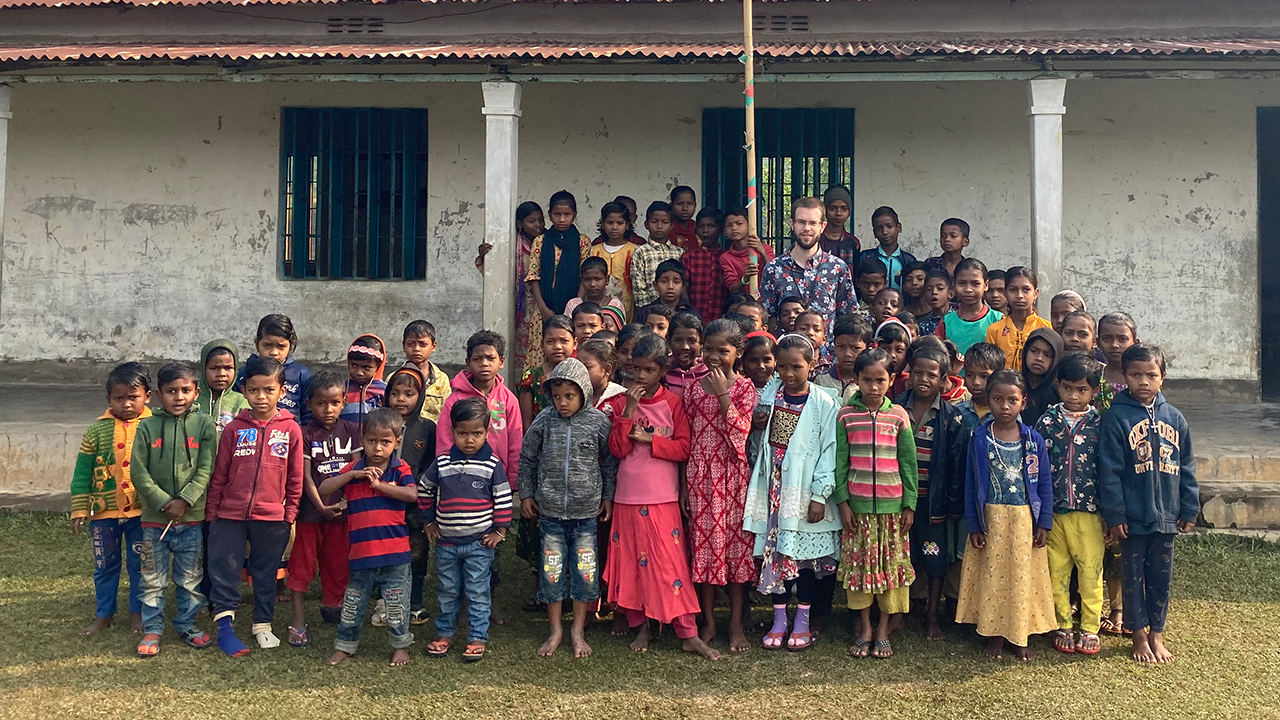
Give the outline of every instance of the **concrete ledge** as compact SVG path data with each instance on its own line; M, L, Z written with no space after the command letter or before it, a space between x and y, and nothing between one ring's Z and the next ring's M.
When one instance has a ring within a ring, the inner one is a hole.
M1203 524L1207 527L1216 529L1257 530L1280 530L1280 482L1254 482L1207 480L1200 483L1201 516Z
M58 492L44 493L40 492L24 493L7 490L0 490L0 509L11 511L45 511L67 513L70 507L70 496L68 492Z
M1249 380L1218 380L1187 378L1170 378L1165 381L1162 391L1168 400L1178 406L1186 404L1251 404L1258 403L1260 398L1260 383L1257 379Z

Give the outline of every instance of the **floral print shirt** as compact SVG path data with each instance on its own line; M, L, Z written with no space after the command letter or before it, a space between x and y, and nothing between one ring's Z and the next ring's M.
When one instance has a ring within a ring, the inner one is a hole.
M781 300L789 296L796 296L805 299L808 309L823 316L828 326L828 335L837 315L849 314L856 309L854 287L848 267L843 261L827 252L820 251L813 257L809 268L801 267L789 253L781 254L764 266L761 282L761 300L769 315L776 316L779 312Z
M1054 491L1054 513L1077 511L1098 513L1098 456L1101 416L1097 409L1090 407L1080 418L1073 418L1060 403L1051 406L1034 426L1045 440L1050 460Z

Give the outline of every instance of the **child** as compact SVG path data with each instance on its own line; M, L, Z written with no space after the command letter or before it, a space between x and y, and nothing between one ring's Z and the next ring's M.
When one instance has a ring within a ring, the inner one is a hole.
M396 455L402 429L401 415L389 408L375 408L367 416L361 432L363 457L343 468L342 474L323 480L318 490L323 496L341 490L347 503L347 521L351 539L349 555L349 578L333 653L325 663L331 666L337 665L356 653L368 604L379 588L386 602L389 643L393 650L389 664L395 668L409 663L407 648L413 640L403 599L411 578L411 554L405 516L406 506L417 500L417 488L410 466Z
M896 212L891 207L881 206L874 211L871 218L874 235L879 243L878 247L862 251L859 257L859 265L871 259L879 259L886 267L886 281L888 286L901 289L901 276L906 266L917 261L916 257L900 248L898 240L902 227Z
M420 371L412 367L404 367L392 374L387 383L387 406L399 414L403 422L400 438L399 456L408 466L414 478L422 475L435 457L436 437L436 422L421 417L424 380ZM412 626L424 624L430 620L423 603L423 585L429 569L429 548L416 507L412 504L406 511L405 521L409 533L411 557L411 575L409 621Z
M378 336L368 334L357 337L348 350L347 357L348 380L346 385L345 404L340 418L362 425L365 417L372 409L383 406L386 387L383 377L386 361L386 346Z
M572 357L558 365L545 384L554 404L536 416L525 435L520 462L520 494L522 519L539 522L541 541L538 599L546 605L551 634L536 653L543 658L553 655L562 641L562 605L567 598L572 601L573 619L570 640L575 659L589 657L592 651L584 636L589 605L599 601L599 581L597 559L597 521L609 522L616 482L617 460L609 450L610 420L592 405L592 386L586 366Z
M697 201L696 194L690 186L680 185L673 188L670 193L669 200L672 211L670 236L673 243L685 250L698 244L698 239L696 231L696 224L694 219L697 208Z
M626 617L629 628L641 628L630 649L644 653L652 636L647 618L672 625L686 652L696 652L711 660L719 659L719 654L698 637L694 616L700 609L692 584L679 506L679 464L689 458L690 430L681 400L660 385L667 363L667 343L653 334L638 340L632 354L633 388L613 400L613 423L609 439L610 451L620 459L605 578L609 598Z
M430 360L436 348L435 330L433 324L425 320L415 320L405 326L402 345L406 358L405 366L414 366L425 378L426 386L424 390L421 415L434 423L438 423L443 404L450 392L449 376ZM523 367L522 360L516 366Z
M629 239L633 217L625 205L618 202L609 202L602 207L599 227L604 238L602 243L591 246L589 253L590 257L598 258L606 262L606 272L620 283L622 293L621 306L629 317L634 311L632 292L632 256L639 246ZM607 304L594 299L585 297L587 291L585 278L582 279L584 299L601 304ZM603 286L592 292L603 294ZM571 308L566 305L565 312L572 312Z
M839 521L832 496L835 485L836 448L835 425L839 403L827 392L812 392L808 377L814 361L813 345L805 338L795 334L782 337L776 346L777 375L761 390L761 402L771 407L756 456L745 505L743 528L755 534L754 555L762 560L757 590L772 597L773 623L761 642L769 650L784 648L797 652L809 649L814 640L810 627L810 610L817 598L818 580L835 573L839 549ZM794 623L789 632L787 607L794 587L798 604Z
M718 209L706 207L697 213L697 242L687 246L681 260L686 270L688 280L686 293L689 301L701 317L712 319L718 318L724 311L728 295L725 277L720 260L722 249L721 237L724 229L724 216Z
M231 388L236 378L237 368L237 348L230 340L215 340L206 344L201 351L200 366L202 370L197 397L193 409L198 414L209 415L214 419L216 432L213 443L216 452L217 439L224 427L242 410L247 408L248 404L243 395Z
M571 316L575 344L589 339L597 333L605 329L604 313L601 307L593 303L582 303L575 307Z
M1122 366L1128 387L1117 395L1113 407L1103 416L1100 434L1099 479L1100 503L1112 543L1120 543L1123 557L1124 628L1132 632L1132 658L1139 663L1171 663L1175 658L1163 644L1170 594L1175 534L1192 532L1200 507L1191 437L1185 418L1160 392L1167 371L1164 353L1156 345L1136 344L1123 353Z
M1050 328L1039 328L1030 334L1023 349L1022 375L1028 387L1025 405L1020 418L1023 423L1033 426L1050 406L1059 402L1056 379L1056 369L1063 356L1063 343L1061 337Z
M616 339L616 333L626 324L625 319L625 314L621 307L614 305L607 305L602 307L600 313L603 318L603 329L592 334L591 337L606 332L614 333Z
M988 284L984 299L988 306L997 311L1007 314L1008 303L1005 293L1006 274L1004 270L993 269L988 272L987 280Z
M843 530L839 579L847 592L849 609L860 612L860 627L856 641L849 651L850 657L886 659L894 654L889 636L891 620L910 609L910 586L916 577L911 562L910 539L918 496L917 457L909 415L886 397L891 381L889 354L877 347L861 354L854 365L859 389L837 414L835 484L832 500L837 501ZM871 604L878 605L881 619L872 633Z
M339 419L344 402L344 380L334 372L322 371L312 376L307 401L312 420L302 429L304 461L304 489L295 523L293 544L288 563L289 573L285 584L291 590L293 615L287 642L294 647L310 646L311 638L305 619L304 595L319 570L321 593L321 618L332 625L339 622L348 575L347 559L350 547L341 489L323 497L319 492L320 483L341 473L343 468L359 458L361 451L359 424Z
M903 374L906 363L906 353L912 341L909 330L905 324L895 318L891 318L880 325L875 332L876 347L885 351L888 356L891 386L887 393L895 393L900 394L906 390L906 379Z
M884 287L877 292L872 301L869 318L872 325L879 326L902 311L903 294L898 289Z
M648 241L633 253L632 263L633 299L636 309L650 304L659 299L654 284L656 268L665 260L679 260L684 252L682 247L670 241L673 212L670 204L662 201L655 201L649 205L646 213L645 228L649 235Z
M643 246L645 240L634 232L635 225L638 218L638 209L636 201L631 197L623 195L619 195L614 198L613 202L622 204L627 208L629 217L629 225L625 236L627 240L632 242L639 246Z
M1106 358L1099 356L1096 340L1097 322L1088 311L1080 310L1069 313L1063 320L1061 334L1064 345L1064 352L1082 352L1101 362Z
M909 547L912 566L917 576L927 578L928 586L926 618L928 639L936 641L945 639L938 617L944 583L957 550L951 546L948 520L957 518L962 511L964 467L971 426L976 424L976 418L968 419L966 413L945 400L941 392L950 364L950 357L944 350L925 342L926 338L920 339L910 362L910 388L895 400L907 413L911 421L917 464L917 511L922 503L927 514L911 525Z
M244 393L251 408L241 412L223 431L206 502L206 517L210 518L208 548L213 618L217 625L217 645L229 657L242 657L250 652L233 631L235 608L242 602L239 589L248 540L248 571L253 587L254 601L252 633L262 650L280 646L271 626L277 595L277 571L291 535L290 528L296 518L304 488L305 453L302 431L290 412L279 407L286 377L284 366L268 355L251 357L243 369Z
M691 533L692 579L697 584L703 620L702 640L709 643L717 634L714 612L716 587L726 588L730 602L729 641L730 652L743 652L750 648L744 629L745 584L754 580L753 535L743 529L743 515L751 467L745 452L757 395L751 381L737 374L735 368L742 351L743 333L735 322L721 318L707 326L703 357L710 370L702 380L689 385L683 397L691 433L691 450L681 499Z
M952 281L951 277L944 269L934 268L927 273L923 297L930 311L924 316L916 316L920 335L934 335L939 324L942 320L951 310L951 301L953 294Z
M772 410L772 399L763 397L763 391L766 386L775 376L776 356L776 342L772 335L764 331L757 331L746 336L742 361L742 373L752 382L757 394L756 404L752 417L752 426L747 442L747 454L748 462L753 463L758 455L764 432Z
M941 340L942 349L948 354L949 363L944 369L944 375L941 395L944 401L956 405L971 399L971 395L959 373L963 372L963 361L955 344L948 340ZM924 336L917 340L937 340L937 336Z
M1051 406L1035 424L1035 430L1044 438L1050 458L1054 492L1054 520L1046 543L1058 630L1055 634L1054 646L1059 652L1095 655L1100 651L1099 633L1103 595L1102 573L1106 530L1099 512L1098 491L1098 463L1100 415L1090 404L1099 387L1102 369L1100 363L1080 351L1065 355L1056 372L1056 382L1061 403ZM1073 611L1070 592L1073 569L1077 575L1080 601L1080 635L1073 639Z
M270 314L260 319L255 336L255 353L250 355L245 365L240 368L233 389L244 394L245 372L248 362L259 356L268 357L282 364L284 371L283 391L279 401L280 409L288 411L303 425L311 420L305 405L307 386L312 374L310 369L296 362L293 357L298 345L298 338L290 318L281 314Z
M671 351L670 366L662 381L663 386L678 398L682 396L689 385L702 379L707 376L709 369L702 359L703 343L703 323L697 316L689 313L680 313L673 319L669 335L669 343Z
M670 308L660 303L650 307L646 313L643 326L646 330L666 339L670 332L670 327L676 313ZM680 314L694 314L690 312Z
M1035 312L1035 305L1038 294L1036 273L1028 267L1014 266L1006 272L1004 292L1008 310L1006 316L988 328L985 341L1001 348L1005 353L1009 370L1022 371L1023 348L1031 332L1040 328L1050 328L1050 323Z
M740 206L729 208L724 217L724 235L732 245L729 249L720 254L719 260L723 278L729 292L751 298L758 302L760 297L760 283L764 264L774 259L774 253L771 247L762 243L758 237L750 233L747 210Z
M1045 441L1036 431L1017 421L1026 399L1026 382L1014 371L1005 369L993 374L986 389L992 417L975 430L966 461L964 513L970 546L964 555L956 623L976 624L977 634L991 638L984 652L987 657L1001 659L1007 641L1015 646L1018 659L1026 661L1034 656L1027 646L1028 636L1053 631L1056 626L1045 544L1053 522L1053 486Z
M205 598L199 589L202 578L203 541L202 536L206 494L216 451L216 425L212 417L196 412L192 406L198 395L198 371L189 364L173 362L162 366L156 375L163 409L138 422L131 455L132 481L141 504L142 545L141 590L143 636L136 649L139 657L153 657L160 652L160 640L164 630L164 596L171 580L170 561L178 614L172 622L182 641L195 649L207 648L213 640L195 625L196 614L205 606Z
M807 306L803 299L795 296L789 296L780 301L777 326L780 333L789 333L794 332L795 323L800 313L806 310Z
M637 309L635 319L636 323L647 324L648 314L660 306L670 310L672 315L682 312L691 312L696 314L697 310L689 303L685 296L685 291L688 284L686 280L685 267L680 260L666 260L659 264L655 274L655 286L658 297L654 302Z
M1121 368L1123 353L1130 347L1140 342L1137 335L1136 323L1129 314L1121 312L1114 312L1102 316L1098 321L1098 344L1105 357L1104 382L1094 405L1103 413L1107 411L1115 397L1127 387L1127 381Z
M940 246L943 253L939 256L928 258L925 262L932 269L938 269L945 270L949 276L954 276L958 265L964 258L962 254L964 248L970 244L970 226L966 221L956 218L948 218L941 223L940 232Z
M902 276L902 297L903 309L907 309L914 314L922 315L929 313L929 307L924 296L924 288L926 276L930 268L925 262L916 261L904 268Z
M618 358L614 374L614 382L625 383L630 379L629 365L631 352L635 344L642 335L653 332L648 326L637 323L629 323L620 332L616 346ZM670 321L666 318L659 315L655 317L666 321Z
M576 339L573 326L570 320L561 314L544 320L541 334L543 363L539 366L526 369L522 375L517 390L521 417L534 418L550 404L544 390L544 382L558 364L573 355L576 349Z
M128 362L115 367L106 380L108 410L88 428L82 440L70 486L72 531L77 535L88 520L93 550L96 605L95 621L82 632L87 635L102 631L113 624L116 610L122 555L129 579L129 610L131 631L142 632L141 560L137 550L142 542L141 511L131 477L130 462L138 421L152 416L148 405L151 395L148 372L140 363Z
M509 473L486 439L491 437L491 409L481 397L468 397L451 404L448 411L451 447L435 459L421 478L418 488L418 506L427 536L436 542L439 614L436 623L438 638L428 645L427 653L434 658L447 655L454 637L461 598L464 594L468 603L469 638L463 654L464 661L472 662L484 659L491 616L492 592L491 582L497 546L506 539L512 516L512 490L508 481Z
M987 328L1004 318L1002 313L989 307L984 300L988 283L988 274L985 264L974 258L965 258L955 267L954 282L955 293L960 302L959 307L950 311L938 324L935 333L940 338L953 341L960 351L966 353L973 344L985 341Z
M874 336L872 326L860 315L855 314L838 317L834 326L834 337L833 346L835 361L827 372L820 375L812 381L814 385L831 390L836 399L842 403L848 400L856 390L856 375L854 370L856 359L861 353L874 344Z
M584 303L590 303L600 307L611 304L620 307L624 307L626 303L620 298L609 296L607 290L610 277L607 259L593 255L583 261L580 268L580 290L578 295L567 302L564 315L572 317L575 309Z
M821 250L839 258L847 265L851 278L854 275L862 247L858 238L846 230L852 207L852 198L848 188L841 186L832 186L827 189L822 198L825 211L826 225L819 239Z
M524 367L535 367L541 364L541 331L543 321L552 316L565 313L566 304L580 292L580 265L590 253L590 239L578 231L574 225L577 215L576 199L569 191L561 190L552 195L548 211L553 226L540 237L535 239L531 250L528 274L525 279L539 314L532 316L529 328L529 350ZM449 432L442 435L444 444L448 444Z
M751 318L754 326L752 332L766 329L766 315L764 307L757 299L742 295L735 295L730 302L729 312L736 313Z
M625 387L611 380L618 363L618 355L612 345L596 337L583 343L578 349L577 357L583 364L587 370L592 387L592 405L598 410L606 413L607 401L626 392Z
M826 326L823 316L813 311L806 310L798 315L795 322L794 332L809 339L815 350L815 363L810 376L811 381L824 374L831 368L834 362L831 349L826 343Z
M1053 296L1050 307L1051 313L1050 317L1052 328L1057 332L1061 333L1064 321L1067 315L1073 312L1087 310L1087 305L1082 295L1076 291L1068 289L1060 292Z
M987 401L987 390L989 378L994 374L1005 367L1006 359L1002 350L997 346L984 342L972 345L964 355L964 384L971 394L970 400L959 404L960 409L971 411L978 420L983 420L991 413Z
M900 310L891 317L907 329L910 342L914 342L919 336L919 329L916 317L910 312L906 310ZM890 319L891 318L886 318L886 322Z
M887 271L883 262L876 258L869 258L859 263L855 280L859 302L858 311L870 318L873 311L875 298L887 287ZM899 305L901 302L901 295L899 295Z

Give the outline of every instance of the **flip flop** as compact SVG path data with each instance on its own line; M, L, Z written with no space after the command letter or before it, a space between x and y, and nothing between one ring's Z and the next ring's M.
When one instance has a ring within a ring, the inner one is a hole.
M211 636L204 632L196 628L189 628L179 634L180 639L190 647L197 649L203 649L213 645L213 640Z
M1100 649L1100 639L1097 634L1089 633L1082 633L1075 646L1075 652L1088 656L1098 655Z
M465 647L462 659L466 662L478 662L484 658L486 648L486 644L482 642L469 642Z
M429 614L424 608L411 612L410 617L410 625L422 625L428 623L431 619Z
M762 647L767 650L777 650L783 647L786 637L786 632L778 633L771 631L762 636Z
M808 650L813 646L815 639L812 632L797 633L793 632L787 642L786 648L788 652L803 652ZM794 642L798 637L802 641Z
M297 628L289 626L288 643L295 648L308 647L312 645L312 639L309 633L309 629L305 626L301 628Z
M155 658L160 652L160 635L148 633L144 636L137 646L136 651L139 658Z
M1062 630L1055 631L1053 646L1054 649L1063 654L1072 654L1076 652L1076 645L1073 639L1072 633Z
M847 654L852 658L859 659L864 659L869 657L872 642L869 640L856 639L853 646L850 647Z
M875 641L875 648L871 657L875 659L890 659L893 655L893 649L891 641L887 640ZM884 650L889 650L889 654L882 654Z
M428 644L426 651L428 656L437 658L447 656L452 644L452 638L439 638Z

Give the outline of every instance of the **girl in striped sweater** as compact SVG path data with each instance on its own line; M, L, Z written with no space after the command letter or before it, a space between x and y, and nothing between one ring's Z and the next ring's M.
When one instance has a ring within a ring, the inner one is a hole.
M839 581L846 587L849 608L860 612L860 627L857 639L849 651L851 657L889 658L894 653L889 637L892 616L909 611L909 587L916 577L910 560L909 533L914 520L918 482L916 449L909 414L886 398L892 379L889 354L877 347L860 353L854 366L859 389L837 415L836 486L831 498L838 502L843 528ZM880 608L880 619L873 633L870 608L874 600Z

